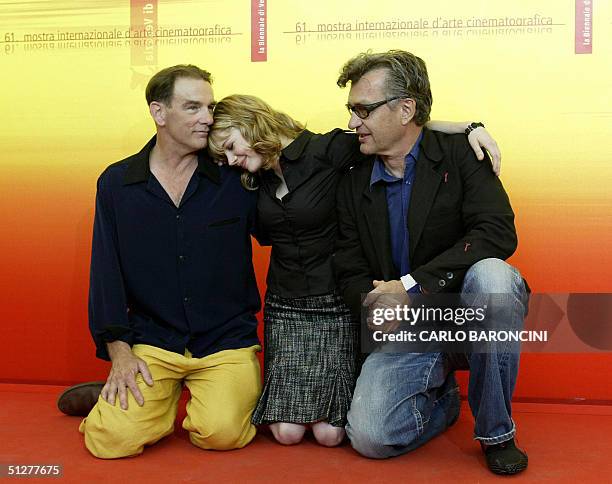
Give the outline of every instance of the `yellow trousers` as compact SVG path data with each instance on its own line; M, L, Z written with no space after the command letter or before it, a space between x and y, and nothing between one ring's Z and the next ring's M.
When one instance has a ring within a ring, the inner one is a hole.
M188 351L182 355L139 343L132 348L134 354L146 362L154 381L153 387L149 387L138 373L137 384L144 398L144 405L140 407L128 389L128 410L121 410L118 397L112 406L101 397L90 413L81 423L79 430L84 434L86 447L96 457L109 459L141 454L145 445L150 445L173 432L183 381L192 395L186 406L187 414L182 427L187 430L192 444L205 449L226 450L244 447L255 437L256 429L251 422L251 415L261 392L260 366L255 353L260 350L259 346L223 351L201 358L193 358Z

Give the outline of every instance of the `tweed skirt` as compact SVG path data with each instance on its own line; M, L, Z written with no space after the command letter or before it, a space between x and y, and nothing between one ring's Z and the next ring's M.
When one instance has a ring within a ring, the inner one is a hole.
M337 293L293 299L287 299L267 292L264 309L264 388L252 418L253 423L260 424L279 422L300 423L310 423L325 420L334 426L344 427L357 376L359 355L359 324L352 321L349 311Z

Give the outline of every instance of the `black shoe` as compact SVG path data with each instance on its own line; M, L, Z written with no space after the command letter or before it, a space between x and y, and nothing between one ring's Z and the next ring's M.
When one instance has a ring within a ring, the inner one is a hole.
M89 382L72 386L65 390L59 397L57 401L58 409L64 414L72 416L79 416L86 417L97 402L100 394L105 382Z
M512 439L501 443L492 445L486 445L481 442L481 446L486 458L487 466L493 473L500 474L509 475L518 473L526 469L528 464L528 456L524 451L516 447L514 439Z

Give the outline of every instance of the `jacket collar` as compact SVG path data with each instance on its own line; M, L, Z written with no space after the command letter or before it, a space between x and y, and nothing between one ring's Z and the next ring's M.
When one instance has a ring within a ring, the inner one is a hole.
M314 134L311 132L305 129L287 146L281 151L282 155L286 160L290 161L294 161L300 158L306 147L308 143Z
M424 127L422 133L422 138L420 143L420 147L423 151L420 153L419 160L423 158L429 159L428 160L433 163L439 163L443 158L443 152L438 140L436 137L428 128Z

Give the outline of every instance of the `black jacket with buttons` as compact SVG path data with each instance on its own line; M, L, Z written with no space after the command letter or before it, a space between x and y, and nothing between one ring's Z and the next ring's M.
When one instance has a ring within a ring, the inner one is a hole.
M475 263L486 258L506 259L516 250L517 242L513 212L507 195L499 179L495 176L487 159L483 162L477 160L464 135L449 135L424 128L407 220L410 237L409 252L413 278L429 293L460 292L465 273ZM392 261L387 203L384 185L370 186L373 158L352 169L339 185L337 200L338 233L334 261L334 265L344 299L356 316L360 314L360 295L373 290L372 280L398 280L400 276Z

